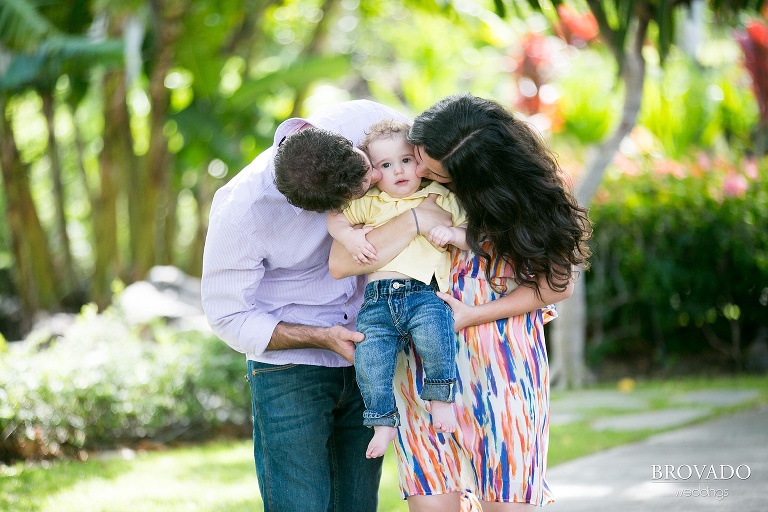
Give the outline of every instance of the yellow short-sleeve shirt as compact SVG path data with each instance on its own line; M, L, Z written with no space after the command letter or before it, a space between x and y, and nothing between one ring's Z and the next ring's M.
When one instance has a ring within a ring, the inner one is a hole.
M453 226L460 226L466 223L466 215L459 206L456 195L437 182L431 182L410 196L403 198L395 198L373 186L363 197L351 202L343 212L351 224L362 224L366 226L378 227L406 211L417 206L430 194L438 194L437 205L451 213ZM391 261L379 270L402 273L429 285L434 274L440 291L447 291L449 285L450 257L445 248L438 249L428 242L424 235L429 234L422 232L421 236L415 237L407 247Z

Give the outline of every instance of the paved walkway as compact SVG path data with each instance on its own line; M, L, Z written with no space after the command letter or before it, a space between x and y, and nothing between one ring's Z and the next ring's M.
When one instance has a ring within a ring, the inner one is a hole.
M556 502L545 509L549 512L695 512L713 510L720 512L768 512L768 407L762 407L656 435L637 443L626 445L565 463L549 469L547 479L556 497ZM557 411L553 402L553 420Z

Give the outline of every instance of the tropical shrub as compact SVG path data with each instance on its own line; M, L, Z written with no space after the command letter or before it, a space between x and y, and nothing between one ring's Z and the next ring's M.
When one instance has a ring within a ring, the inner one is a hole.
M225 432L244 434L250 430L249 397L243 375L243 357L212 336L196 332L176 333L160 326L145 329L143 333L130 329L113 310L99 316L93 308L88 307L61 337L52 337L50 332L36 331L19 347L15 342L0 358L0 460L81 455L90 450L132 445L144 440L160 443L184 440L196 440Z
M702 154L683 163L643 154L631 158L620 154L615 172L607 177L590 212L594 227L592 270L587 273L588 302L590 306L591 356L593 363L610 354L640 354L654 359L658 366L683 355L701 353L714 349L726 354L735 369L742 368L745 349L752 341L763 336L768 323L768 160L742 159L734 163Z

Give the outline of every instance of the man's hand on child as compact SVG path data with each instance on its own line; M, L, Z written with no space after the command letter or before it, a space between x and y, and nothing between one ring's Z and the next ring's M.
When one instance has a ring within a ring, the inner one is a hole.
M349 330L342 326L333 326L327 329L327 348L335 352L343 357L349 362L354 364L354 351L357 343L363 341L364 335L359 332Z

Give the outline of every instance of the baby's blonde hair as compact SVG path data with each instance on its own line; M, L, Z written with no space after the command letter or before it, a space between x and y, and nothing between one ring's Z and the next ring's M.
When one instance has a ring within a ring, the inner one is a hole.
M359 145L359 149L367 153L369 145L374 141L386 139L394 139L400 136L405 140L411 126L406 123L392 119L384 119L375 123L369 127L364 138Z

